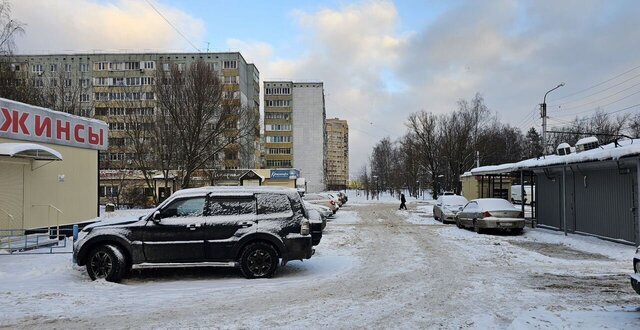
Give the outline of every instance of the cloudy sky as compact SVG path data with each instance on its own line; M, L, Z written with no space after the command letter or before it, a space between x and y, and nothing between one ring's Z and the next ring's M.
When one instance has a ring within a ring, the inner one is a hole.
M563 81L567 85L548 96L550 122L560 125L577 114L587 114L597 107L612 112L640 103L640 39L640 1L512 1L508 0L468 1L284 1L74 0L13 0L13 16L26 24L26 34L17 40L18 53L124 50L240 51L249 62L256 63L262 80L286 79L324 81L327 116L347 119L350 125L351 173L357 172L365 162L374 143L385 136L397 138L405 132L405 120L410 113L422 110L443 114L455 109L457 100L481 93L487 104L502 120L525 130L532 126L539 127L537 108L545 92ZM156 12L150 3L182 33L183 37ZM634 113L640 109L633 107L618 113Z

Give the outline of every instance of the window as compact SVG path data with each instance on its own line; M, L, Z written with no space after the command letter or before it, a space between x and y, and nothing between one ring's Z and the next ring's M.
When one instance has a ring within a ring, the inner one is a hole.
M72 86L72 80L70 79L65 79L64 81L64 85L65 87L69 87Z
M65 72L71 72L71 64L65 64L64 67Z
M33 65L32 66L32 72L40 74L43 72L43 68L42 64L35 64Z
M57 79L55 78L51 78L50 81L50 85L55 87L58 86L57 81Z
M118 186L100 186L99 189L99 196L102 197L111 197L118 196L119 188Z
M125 84L125 78L121 77L116 77L118 78L113 78L113 84L116 86L124 86Z
M81 85L83 87L89 87L90 80L87 78L82 78L84 79L79 79L79 85Z
M289 124L267 124L269 125L265 125L265 130L268 131L291 131L291 125Z
M177 70L180 72L184 71L185 65L184 63L177 63L176 66L177 66Z
M64 101L67 102L71 102L73 98L71 93L65 93L64 96Z
M140 62L136 62L138 61L134 62L125 62L124 65L124 70L139 70L140 68Z
M257 214L282 214L283 217L289 217L293 215L290 202L286 195L278 194L256 194L257 206Z
M272 88L265 88L265 94L268 95L290 95L291 93L291 91L289 87L277 87Z
M226 69L237 69L237 61L233 60L226 60L228 61L223 61L223 68Z
M266 138L266 142L269 143L291 143L292 141L291 136L267 136Z
M141 85L154 85L154 78L152 77L140 77Z
M34 87L43 87L44 85L43 80L39 78L38 79L34 79Z
M265 100L265 106L268 107L289 107L290 105L290 100Z
M161 218L182 217L187 217L202 216L204 208L205 201L205 197L196 197L192 198L184 199L174 201L168 206L164 208L161 212Z
M265 119L276 119L289 120L290 118L290 114L288 113L270 112L265 112Z
M89 70L89 64L87 63L83 63L79 64L79 71L84 72L88 72Z
M155 61L145 61L144 64L144 69L155 69Z
M20 71L20 64L11 64L11 70L14 71Z
M291 154L291 148L268 148L267 151L268 154L272 154L276 155L277 154Z
M96 71L100 71L107 70L109 66L109 62L98 62L94 63L94 70Z
M239 82L239 76L225 76L224 79L224 84L238 84Z
M114 71L119 71L123 70L124 66L124 63L111 63L110 61L109 66L109 70Z
M267 160L267 167L273 168L274 167L291 167L291 161L289 160Z
M230 198L219 198L213 197L209 205L209 211L210 215L215 216L236 215L251 214L255 214L255 201L252 197Z
M111 78L101 77L97 78L94 78L94 86L107 86L111 85Z
M238 158L238 153L236 152L226 152L225 155L225 159L228 160L237 160Z
M57 70L57 64L50 64L50 71L52 72L56 72Z
M170 67L169 63L163 63L163 71L170 71Z
M109 160L114 161L120 161L125 160L125 153L109 153Z

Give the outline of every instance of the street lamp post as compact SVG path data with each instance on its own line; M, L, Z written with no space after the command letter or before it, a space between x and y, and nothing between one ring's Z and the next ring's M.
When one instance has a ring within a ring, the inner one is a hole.
M547 130L547 111L546 98L549 93L565 85L564 83L560 83L560 84L545 93L541 107L542 129L542 138L543 152L546 156L547 150L547 138L546 134Z

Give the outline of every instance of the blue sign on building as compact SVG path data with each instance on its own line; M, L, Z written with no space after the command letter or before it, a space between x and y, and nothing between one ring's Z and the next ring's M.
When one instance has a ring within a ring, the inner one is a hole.
M300 174L299 170L295 169L272 169L270 173L270 178L273 179L278 180L282 180L297 179L298 178Z

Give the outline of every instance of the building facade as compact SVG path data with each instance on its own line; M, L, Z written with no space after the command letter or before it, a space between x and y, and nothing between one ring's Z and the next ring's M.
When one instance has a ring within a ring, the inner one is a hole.
M327 188L330 190L342 190L347 189L349 181L349 139L348 124L346 120L341 120L338 118L326 119L327 143L327 158L326 162L327 180Z
M133 153L127 142L127 130L131 129L125 122L125 116L142 115L152 118L156 110L156 96L154 92L159 70L170 71L172 66L177 66L178 70L186 69L189 65L199 60L203 61L212 69L217 72L223 85L225 102L241 106L241 116L259 116L260 91L259 82L259 72L254 64L247 63L241 54L236 52L227 53L115 53L24 55L15 55L10 58L10 69L29 77L35 87L60 90L63 95L55 109L72 114L100 119L109 124L109 150L100 154L100 164L102 169L132 169ZM256 168L260 166L260 126L256 123L255 136L245 136L242 140L230 145L219 156L218 169Z
M98 216L98 151L107 149L108 126L104 122L71 115L0 98L0 179L0 224L1 236L6 236L9 230L16 230L16 234L23 230L49 228L56 229L60 227L89 220Z
M297 168L306 180L308 192L317 192L326 189L326 157L327 147L325 123L326 116L323 83L319 82L304 83L288 81L269 81L264 83L265 113L264 117L265 147L265 165L267 169L288 168Z

